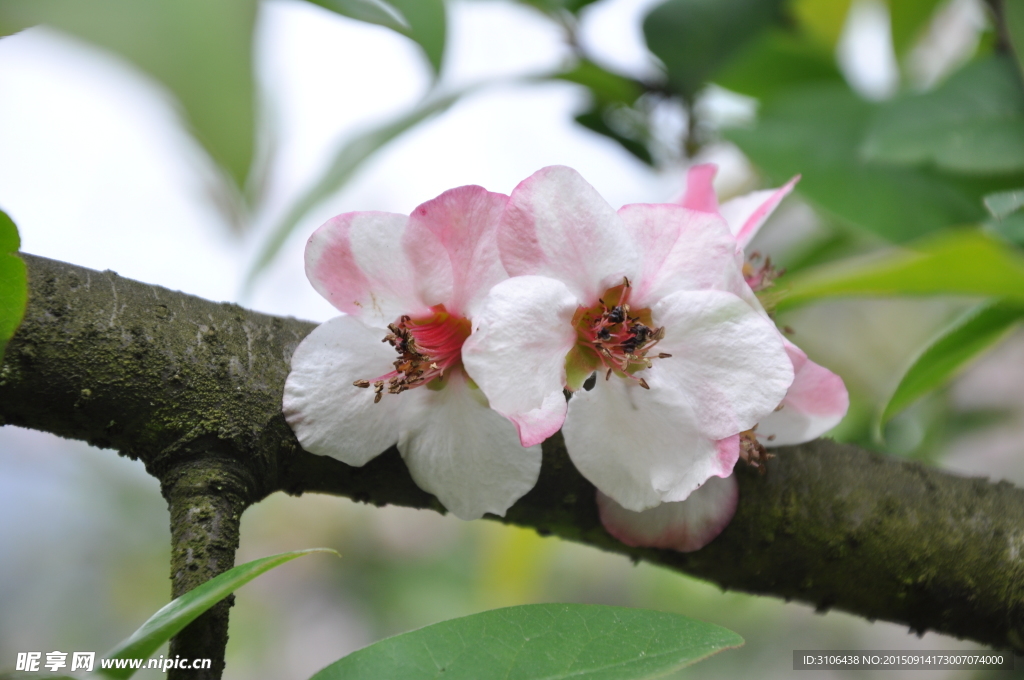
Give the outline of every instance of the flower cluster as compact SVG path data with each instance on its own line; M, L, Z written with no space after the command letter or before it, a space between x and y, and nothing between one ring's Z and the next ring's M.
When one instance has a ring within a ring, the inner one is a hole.
M819 436L846 413L846 393L839 378L812 362L780 334L754 293L772 282L770 262L757 269L744 261L743 248L793 185L736 199L719 207L711 185L713 166L692 168L685 197L679 204L636 204L615 210L573 169L555 166L541 169L506 196L472 186L452 190L416 208L410 216L366 212L338 215L312 235L306 249L306 272L315 288L345 314L318 327L295 351L284 397L284 414L305 449L359 466L396 443L415 481L463 520L503 513L536 483L541 463L540 443L561 428L573 464L598 488L598 506L607 530L628 544L693 550L709 542L731 519L738 495L730 473L741 456L757 464L765 442L792 443Z

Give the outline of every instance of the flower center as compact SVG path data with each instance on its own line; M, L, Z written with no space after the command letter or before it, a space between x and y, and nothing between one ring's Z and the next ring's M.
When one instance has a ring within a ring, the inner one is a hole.
M631 286L627 278L623 283L607 290L595 306L579 307L572 320L577 334L577 343L567 357L566 364L569 387L574 391L596 370L604 370L606 381L613 374L636 381L646 389L650 388L644 379L633 374L652 366L651 358L666 358L672 355L664 353L648 356L651 351L664 336L664 327L653 328L650 308L635 310L630 307Z
M371 380L356 380L352 385L367 389L372 383L375 393L374 403L380 402L386 383L388 393L395 394L426 384L434 388L443 387L443 380L446 373L461 366L461 348L471 331L471 325L467 319L448 313L443 304L431 308L433 315L418 320L404 315L395 323L389 325L390 333L381 341L391 343L400 356L393 364L395 370Z

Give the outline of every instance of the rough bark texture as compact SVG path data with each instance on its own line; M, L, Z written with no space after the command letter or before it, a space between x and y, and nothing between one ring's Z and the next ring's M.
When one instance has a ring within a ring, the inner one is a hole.
M280 399L291 353L313 324L255 313L75 266L28 256L31 295L25 321L8 348L0 374L0 415L4 421L90 442L138 459L161 481L172 512L174 594L178 594L232 565L240 511L274 491L331 493L378 505L393 504L444 511L435 498L416 487L394 448L360 469L302 451L280 413ZM824 440L778 450L765 477L739 470L741 500L735 520L710 546L693 554L627 548L605 533L597 517L593 487L576 472L558 435L545 443L541 481L502 520L662 565L741 591L776 596L964 637L989 645L1024 650L1024 492L1008 484L961 477ZM173 652L197 657L204 645L220 646L224 623L210 624L187 643L181 638Z
M211 458L189 462L171 469L161 480L162 492L169 505L172 537L171 571L172 597L177 597L234 566L235 553L239 544L239 523L242 512L250 503L252 484L244 468L234 461ZM211 659L211 668L198 670L169 669L168 676L171 680L214 680L221 677L224 667L224 655L228 637L229 610L234 601L234 595L230 595L191 623L172 640L168 658L179 656L185 659Z

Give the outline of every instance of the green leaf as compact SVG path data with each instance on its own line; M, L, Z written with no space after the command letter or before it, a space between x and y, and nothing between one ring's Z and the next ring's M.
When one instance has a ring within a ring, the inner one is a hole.
M1016 0L1001 3L1004 21L1009 40L1014 54L1019 73L1024 77L1024 4Z
M643 29L649 49L664 63L671 85L689 99L708 81L714 79L714 74L762 31L779 19L782 0L668 0L654 9L644 20Z
M382 678L468 680L635 680L658 677L696 662L724 649L742 645L742 637L721 627L674 614L639 609L577 604L538 604L499 609L446 621L378 642L339 660L313 676L312 680L378 680Z
M383 0L307 0L310 2L341 15L357 20L386 27L406 35L409 28L405 18L393 7Z
M446 110L462 96L474 89L468 88L443 96L429 96L413 109L397 119L370 129L350 139L338 150L324 174L296 200L280 222L275 225L248 273L245 288L250 289L256 278L271 262L299 222L308 212L323 200L343 187L365 160L388 143L406 131L429 118Z
M213 578L174 600L158 611L128 638L117 645L105 656L109 659L147 659L161 646L204 612L238 588L264 573L297 557L318 552L337 553L333 550L322 548L283 553L255 560L235 567ZM128 678L135 673L134 669L98 669L100 673L112 678Z
M1024 204L1024 188L1014 190L990 194L984 197L983 201L990 214L997 219L1001 220L1019 210Z
M716 83L730 90L766 101L786 90L817 81L843 83L843 78L830 51L821 49L818 45L791 31L779 29L769 29L743 47L713 78Z
M914 250L903 249L878 256L859 258L815 268L779 282L784 293L777 307L780 311L821 299L845 296L865 296L932 295L941 294L1001 297L1015 303L1024 303L1024 257L1015 249L975 229L942 234L919 243Z
M879 428L904 409L928 393L946 383L960 372L973 360L1004 338L1007 334L1024 316L1024 306L1004 303L986 303L970 310L939 333L916 359L903 376L888 402L882 405L877 423Z
M897 54L901 55L914 46L942 0L888 0L892 38L894 48Z
M0 34L44 23L108 49L127 59L169 88L181 103L186 118L196 137L216 161L240 187L244 185L252 161L255 133L255 94L252 63L253 35L257 10L256 0L91 0L4 0L0 5Z
M880 106L868 130L862 149L865 158L883 162L905 164L931 164L954 172L975 173L1005 173L1024 169L1024 95L1019 76L1006 58L994 56L968 65L935 90L922 94L905 96Z
M1017 212L1000 220L990 221L985 225L988 230L996 234L1017 246L1024 247L1024 212Z
M27 271L24 261L16 255L20 245L20 238L15 224L6 213L0 210L0 358L2 358L7 343L14 334L21 322L27 305Z
M308 1L347 17L387 27L410 38L422 48L435 74L440 72L444 54L446 38L446 10L444 0L308 0Z
M638 129L620 130L614 123L616 114L627 114L623 117L627 122L634 118L633 112L626 107L612 105L606 106L596 105L589 110L574 117L576 122L594 132L614 140L635 157L648 165L653 165L653 158L648 148L641 140L643 136Z
M860 154L861 139L875 106L858 98L845 85L817 84L790 91L765 104L755 127L729 130L724 134L774 181L781 182L797 174L803 174L797 190L818 208L839 221L877 234L890 241L906 241L948 226L975 222L985 217L979 198L994 189L990 183L975 186L929 169L886 165L866 160Z
M551 76L552 78L577 83L588 88L598 103L618 103L628 105L632 105L644 91L641 84L634 80L611 72L588 60L583 59L569 70Z
M815 42L827 49L830 53L834 51L841 35L853 0L831 0L825 3L818 0L792 0L789 5L789 12L799 25L803 33Z

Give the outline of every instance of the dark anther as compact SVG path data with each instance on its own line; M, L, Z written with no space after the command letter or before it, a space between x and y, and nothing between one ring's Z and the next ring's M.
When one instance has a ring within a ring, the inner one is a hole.
M608 314L608 319L613 323L621 323L625 318L625 313L622 306L615 306Z

